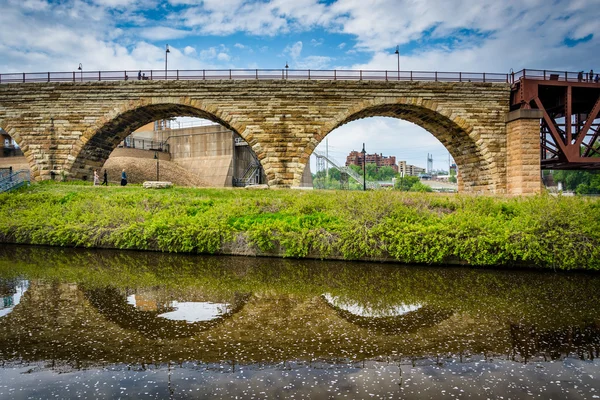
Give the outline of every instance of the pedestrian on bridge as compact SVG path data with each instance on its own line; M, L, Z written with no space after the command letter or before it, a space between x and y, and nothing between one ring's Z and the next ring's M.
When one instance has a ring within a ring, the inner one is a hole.
M139 71L138 72L138 80L142 80L142 74L141 70Z

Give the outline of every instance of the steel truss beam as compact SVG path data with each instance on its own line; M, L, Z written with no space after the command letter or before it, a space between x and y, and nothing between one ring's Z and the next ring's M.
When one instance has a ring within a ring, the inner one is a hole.
M548 82L523 79L513 85L512 102L512 108L536 108L542 111L543 117L540 123L541 166L545 169L600 169L600 89L600 85L589 82L584 83L574 82Z

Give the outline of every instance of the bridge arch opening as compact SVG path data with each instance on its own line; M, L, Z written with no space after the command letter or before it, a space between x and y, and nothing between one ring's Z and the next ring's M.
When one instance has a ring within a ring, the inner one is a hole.
M83 136L89 138L78 153L70 169L70 179L78 179L89 180L93 175L93 171L102 169L108 171L109 181L119 181L123 168L127 173L128 182L139 183L149 180L170 181L177 185L186 186L205 186L209 187L240 186L263 183L266 179L263 169L257 156L252 148L235 127L213 114L189 105L167 103L163 104L142 105L120 113L102 125L92 127Z
M358 173L358 181L353 185L351 176L341 176L344 182L336 183L341 188L363 188L362 177L363 156L361 143L365 143L365 155L367 171L368 188L393 185L388 175L383 182L379 182L379 171L393 168L397 171L394 181L397 187L402 185L401 178L407 176L421 176L421 182L433 187L437 191L454 191L483 192L492 191L490 171L494 167L483 155L482 150L471 134L473 129L461 121L461 125L451 117L451 113L441 112L407 101L408 104L394 102L389 104L369 105L353 110L349 110L345 115L341 115L322 137L316 137L315 150L311 161L314 169L315 187L322 186L324 171L332 167L351 175L352 171L347 171L346 163ZM326 157L327 145L333 143L334 148L334 157ZM335 168L332 162L336 162L342 168ZM452 178L455 172L456 185Z
M3 125L0 120L0 169L5 172L11 170L14 172L21 170L31 170L31 164L25 155L21 147L19 137L14 130Z

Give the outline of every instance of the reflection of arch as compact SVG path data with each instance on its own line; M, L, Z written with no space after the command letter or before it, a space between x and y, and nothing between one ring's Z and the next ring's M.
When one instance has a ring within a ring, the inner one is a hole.
M0 279L0 318L4 317L12 312L17 305L19 304L22 297L29 287L29 281L20 279Z
M138 331L145 336L152 339L173 339L189 337L197 333L213 328L240 311L246 303L250 294L236 294L231 302L232 306L228 312L213 320L189 323L183 320L175 320L159 317L164 311L141 311L130 305L122 292L114 288L103 288L105 289L84 290L85 295L93 306L110 321L125 329Z
M166 101L162 98L127 103L108 113L87 129L75 145L70 156L71 161L67 161L66 169L70 171L72 177L79 178L89 173L89 168L102 166L111 153L124 138L143 125L156 120L185 116L210 120L219 124L239 135L252 145L252 135L244 135L245 127L237 123L232 115L219 112L214 106L205 107L198 101L182 98L172 101ZM256 153L257 149L252 146L252 150Z
M401 119L411 122L421 127L429 132L441 142L451 154L459 167L459 176L462 182L466 182L473 186L488 185L491 179L491 170L497 167L490 152L483 151L479 130L473 128L464 118L434 101L420 98L407 98L403 97L360 102L355 106L340 113L332 120L323 125L322 135L316 135L312 138L303 155L302 160L307 162L310 156L318 144L333 130L345 124L359 119L371 117L389 117Z
M320 297L328 306L334 310L339 317L353 324L377 333L393 335L418 331L420 329L434 326L450 317L453 313L452 311L433 306L425 305L413 308L404 312L399 315L389 316L362 316L347 310L340 305L336 305L330 296L324 295Z

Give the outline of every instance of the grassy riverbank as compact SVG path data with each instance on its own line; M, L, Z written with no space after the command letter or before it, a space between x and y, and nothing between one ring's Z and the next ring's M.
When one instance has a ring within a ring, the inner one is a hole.
M406 263L460 263L472 265L525 266L564 269L600 270L600 200L543 196L519 198L403 193L390 191L362 192L329 192L282 190L254 191L250 190L178 188L154 191L136 187L97 187L45 182L17 192L0 195L0 241L64 246L121 248L175 252L236 254L399 261Z

